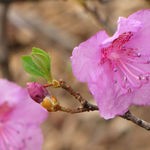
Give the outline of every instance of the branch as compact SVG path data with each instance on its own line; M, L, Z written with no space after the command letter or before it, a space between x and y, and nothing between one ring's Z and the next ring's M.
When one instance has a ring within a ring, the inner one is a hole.
M99 11L95 5L94 8L89 7L86 3L86 1L83 5L85 10L93 16L101 26L102 26L111 34L115 33L114 32L114 30L112 26L110 26L108 21L109 21L110 14L107 14L106 19L104 19L102 18L100 13L99 12ZM107 12L110 11L110 8L107 8Z
M9 68L9 50L8 46L7 31L7 17L9 9L10 4L8 3L4 3L6 4L1 4L0 7L0 63L2 71L3 76L9 79L10 80L12 80L12 78Z
M122 116L119 116L134 123L143 128L147 130L150 130L150 123L147 122L138 118L135 116L129 111L127 112Z
M60 87L64 89L71 95L75 97L75 99L76 99L80 102L82 106L81 108L74 109L70 109L66 108L68 109L62 107L61 111L67 112L70 113L78 113L92 111L96 111L100 110L97 108L99 107L90 103L85 99L81 96L81 94L73 90L70 85L67 85L65 81L61 80L58 82L60 83ZM125 115L119 116L122 118L128 120L145 129L149 131L150 129L150 123L147 122L143 120L138 118L135 116L129 111L124 114ZM46 84L45 87L48 87L48 84ZM49 84L49 86L52 86L52 84Z
M66 82L62 80L60 80L60 84L61 88L65 89L68 93L75 97L81 104L83 107L88 107L87 104L88 103L87 100L84 99L80 94L80 93L74 91L71 87L72 86L66 85Z
M62 107L60 107L59 111L62 111L73 114L78 113L86 112L98 110L98 107L95 105L93 105L93 107L86 108L82 107L81 108L73 109ZM88 104L91 105L93 104Z

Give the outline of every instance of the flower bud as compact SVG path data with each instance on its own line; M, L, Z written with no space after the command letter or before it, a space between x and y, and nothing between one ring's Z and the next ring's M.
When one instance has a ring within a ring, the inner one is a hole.
M50 97L48 96L44 98L44 99L41 103L42 107L43 107L49 111L50 112L54 112L59 110L60 108L59 102L57 101L56 97L52 96Z
M38 103L41 103L46 96L50 96L50 95L47 90L48 89L44 88L45 87L40 84L35 82L30 82L28 83L27 84L27 89L29 94L32 99Z

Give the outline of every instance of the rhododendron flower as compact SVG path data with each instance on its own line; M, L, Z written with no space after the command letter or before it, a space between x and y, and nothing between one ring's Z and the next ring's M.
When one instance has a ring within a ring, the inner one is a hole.
M43 137L40 127L40 123L41 123L45 120L47 116L47 112L39 105L32 100L30 98L28 94L27 90L20 87L14 83L3 79L0 79L0 150L40 150L42 149Z
M88 86L96 101L98 105L100 112L101 116L107 119L115 117L117 115L122 115L127 112L131 104L138 105L150 105L150 47L150 9L138 11L127 18L120 17L118 21L118 27L116 33L110 38L105 31L101 31L96 34L86 41L80 44L78 47L74 48L73 53L71 59L72 63L72 67L73 73L80 82L87 82Z

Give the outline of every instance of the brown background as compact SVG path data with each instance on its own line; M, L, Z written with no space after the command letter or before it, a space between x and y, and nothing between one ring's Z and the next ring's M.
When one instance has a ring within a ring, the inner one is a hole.
M150 7L150 2L143 0L87 0L86 4L87 8L85 8L76 0L42 0L38 2L17 2L10 5L9 9L7 27L7 34L8 48L4 50L2 41L0 44L1 54L0 59L8 51L7 57L8 61L1 62L0 77L4 77L13 80L22 86L25 87L27 81L33 80L34 78L28 75L23 69L21 62L21 55L29 55L33 46L46 50L51 56L53 76L57 79L61 78L67 81L73 88L81 93L87 99L91 102L95 103L92 96L90 95L86 84L80 83L72 76L69 59L73 48L83 41L87 39L98 31L105 29L111 36L117 27L116 23L119 16L123 16L125 17L138 10L148 8ZM114 119L106 121L100 117L98 112L90 112L72 115L60 112L55 113L50 113L48 119L42 126L45 140L44 141L43 150L150 150L150 133L134 124L122 119L118 117ZM76 107L78 104L75 99L62 90L57 89L57 90L50 89L51 93L56 96L61 104L67 107ZM131 111L137 115L137 116L150 122L150 107L145 108L143 107L133 107L132 105ZM93 14L93 10L97 9L98 17ZM45 81L37 78L37 82L45 83ZM0 10L2 9L3 5L0 5Z

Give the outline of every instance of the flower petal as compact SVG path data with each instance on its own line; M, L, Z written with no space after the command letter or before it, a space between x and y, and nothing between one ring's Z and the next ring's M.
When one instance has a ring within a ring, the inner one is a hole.
M107 47L109 42L110 43L119 37L121 34L126 33L127 33L131 32L132 34L137 33L140 29L141 31L142 26L141 22L137 20L133 19L123 18L125 17L119 17L118 22L117 30L113 36L105 40L103 44L105 44Z
M89 88L94 96L95 99L99 108L100 114L104 119L109 119L113 118L117 115L123 115L124 113L128 111L130 104L131 106L131 102L133 95L133 93L130 93L122 95L118 97L116 95L114 90L110 87L106 89L100 90L100 89L105 87L100 87L96 84L89 84Z
M95 80L101 71L100 72L100 67L98 67L100 60L101 53L100 52L100 46L103 41L107 38L108 38L108 36L105 31L100 31L102 32L99 32L95 35L93 36L88 40L80 44L78 47L74 48L73 53L71 58L72 64L72 69L73 73L77 79L81 82L86 82L91 80Z
M24 150L32 150L36 149L37 150L41 150L42 149L43 139L43 135L41 130L39 126L28 126L30 127L27 127L31 129L27 130L26 137L26 146Z
M32 150L36 148L36 150L41 150L42 145L43 141L43 137L42 132L39 126L35 125L27 125L23 124L18 121L11 121L7 122L3 128L3 129L0 134L0 149L5 150L11 149L14 150L20 149L27 150Z
M43 139L43 138L40 127L40 123L44 121L46 118L48 114L49 113L43 109L40 105L36 103L30 98L26 89L22 88L16 84L3 79L1 79L0 82L0 115L1 119L0 126L0 149L5 150L11 149L14 150L20 149L27 150L32 150L34 149L41 150Z
M48 114L48 112L38 104L37 104L30 98L28 93L26 89L22 88L16 84L7 80L3 79L0 79L0 105L4 104L4 103L8 102L8 107L12 108L11 107L11 105L13 105L14 109L9 115L10 118L14 118L14 119L22 121L22 123L39 123L43 122L46 118Z
M150 105L150 83L149 83L147 84L146 84L140 88L140 91L139 89L135 89L135 97L134 95L133 100L132 104L137 105L142 105L140 106L144 105L142 106Z
M127 19L132 20L133 20L133 19L141 22L142 27L135 35L132 39L127 45L129 47L131 47L138 50L141 55L149 55L150 57L150 44L149 40L150 34L150 20L149 22L150 18L150 9L146 10L142 10L135 13L128 17L130 18Z
M19 102L21 98L22 99L23 96L21 95L24 93L24 89L23 89L19 86L16 84L5 79L0 79L0 105L7 102L9 103L9 106L16 104L17 104L18 100Z
M12 112L11 117L15 119L20 121L20 122L28 124L28 123L33 124L38 124L42 122L47 118L48 114L48 113L42 106L35 102L30 98L26 89L24 89L24 98L20 100L20 103L16 106L15 111Z
M133 19L123 18L125 17L119 17L118 22L117 32L114 34L117 35L117 34L120 35L126 32L130 32L134 33L140 30L142 26L141 27L141 22L137 20Z
M134 95L134 93L132 92L124 92L120 87L120 85L116 85L112 80L111 73L105 71L107 71L104 67L104 71L102 75L100 76L101 78L102 79L98 80L102 82L92 83L88 83L88 86L96 101L100 111L100 115L106 119L114 118L117 115L122 115L127 111L129 107L132 102L132 98Z

